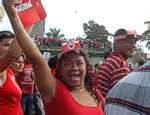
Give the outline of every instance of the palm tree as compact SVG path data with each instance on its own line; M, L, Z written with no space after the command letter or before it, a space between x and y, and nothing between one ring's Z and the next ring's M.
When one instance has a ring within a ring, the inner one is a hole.
M55 38L61 38L66 36L64 34L60 34L61 30L59 29L54 28L50 28L48 33L46 33L47 38L48 37Z

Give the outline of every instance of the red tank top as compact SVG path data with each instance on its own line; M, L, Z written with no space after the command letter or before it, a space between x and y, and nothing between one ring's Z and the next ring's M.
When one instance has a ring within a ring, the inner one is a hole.
M99 103L97 106L98 107L90 107L82 105L75 101L71 94L71 93L64 84L59 81L57 81L56 84L56 94L54 98L53 98L51 102L47 103L44 104L45 107L45 111L46 115L103 115L103 112L101 107Z
M6 69L6 80L4 84L0 87L0 115L22 115L21 105L20 101L21 103L21 91L17 84L16 84L14 75L12 73L10 69L8 69L10 68Z

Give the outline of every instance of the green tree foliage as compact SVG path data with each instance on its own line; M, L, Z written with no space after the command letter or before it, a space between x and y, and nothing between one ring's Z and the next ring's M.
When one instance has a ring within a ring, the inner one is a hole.
M83 26L84 32L86 35L87 36L86 39L96 39L103 43L105 46L108 42L108 39L107 39L110 34L106 29L105 26L101 25L100 25L94 21L92 20L87 23L84 23Z
M48 37L55 38L62 38L66 36L64 34L60 34L61 30L59 29L54 28L50 28L48 33L46 33L47 38Z

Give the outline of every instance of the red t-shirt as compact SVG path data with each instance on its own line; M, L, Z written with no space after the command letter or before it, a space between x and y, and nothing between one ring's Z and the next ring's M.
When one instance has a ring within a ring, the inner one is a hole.
M56 74L56 68L54 69L50 69L51 72L54 77Z
M95 82L96 86L100 91L105 98L107 94L112 87L120 80L130 72L128 65L128 63L126 59L119 53L117 52L113 52L103 63L98 66L98 70L95 74L95 76L94 76L96 81Z
M20 101L21 103L21 91L19 87L15 81L15 78L11 70L9 68L7 69L6 70L6 77L7 77L5 82L4 83L0 88L0 115L22 115L21 105Z
M17 77L16 75L16 79L17 81L19 86L20 86L22 93L23 94L31 94L29 95L33 94L34 84L35 77L34 76L33 69L31 64L26 64L23 70L23 72L21 72Z
M63 83L57 80L56 85L56 94L54 98L53 98L51 102L47 103L44 104L45 108L45 111L46 115L103 115L102 109L99 103L97 107L90 107L79 104L77 101L75 101L71 94L71 93Z

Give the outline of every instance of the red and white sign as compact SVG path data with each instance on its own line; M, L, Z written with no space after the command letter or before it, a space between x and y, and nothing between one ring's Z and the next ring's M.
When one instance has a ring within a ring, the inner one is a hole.
M69 51L72 50L79 50L80 49L80 45L79 41L73 41L71 40L62 44L62 48L63 52Z
M45 19L46 15L46 13L40 0L22 0L21 4L17 5L16 8L21 21L25 28L26 27L30 26L36 23L41 20Z

